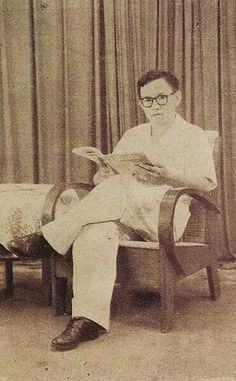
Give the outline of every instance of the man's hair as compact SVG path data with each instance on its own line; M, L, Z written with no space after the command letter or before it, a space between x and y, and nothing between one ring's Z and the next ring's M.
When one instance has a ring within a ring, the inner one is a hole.
M172 73L165 71L155 70L155 69L147 72L138 80L137 85L138 95L140 99L140 88L151 82L158 79L164 78L168 84L172 87L173 91L178 91L179 89L179 82L177 78Z

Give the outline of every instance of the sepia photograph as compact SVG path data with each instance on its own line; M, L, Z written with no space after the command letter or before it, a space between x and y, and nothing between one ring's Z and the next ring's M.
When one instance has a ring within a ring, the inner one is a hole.
M236 381L236 54L236 0L0 0L0 284L0 317L1 349L0 381Z

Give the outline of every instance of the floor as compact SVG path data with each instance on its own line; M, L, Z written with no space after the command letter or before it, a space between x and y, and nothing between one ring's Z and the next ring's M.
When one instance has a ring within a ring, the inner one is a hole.
M76 349L68 352L53 352L50 348L50 340L63 330L68 320L68 316L54 317L50 306L45 306L41 293L40 270L38 263L24 264L16 263L14 267L15 281L15 294L13 298L1 301L0 308L1 350L0 381L129 381L236 381L236 270L220 270L222 293L220 300L212 302L208 297L205 272L201 272L180 282L177 289L175 325L173 331L167 334L161 334L158 329L158 315L159 303L156 297L145 300L134 298L132 303L125 303L126 298L113 313L110 332L99 337L96 341L85 343ZM117 292L116 299L122 296Z

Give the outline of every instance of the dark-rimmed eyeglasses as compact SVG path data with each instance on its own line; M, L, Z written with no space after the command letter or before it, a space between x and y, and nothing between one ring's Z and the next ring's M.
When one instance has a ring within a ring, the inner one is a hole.
M148 97L140 98L141 103L143 107L147 108L152 107L154 100L155 100L158 105L161 106L165 106L168 102L169 97L177 92L173 92L167 95L163 94L161 94L154 98L150 97Z

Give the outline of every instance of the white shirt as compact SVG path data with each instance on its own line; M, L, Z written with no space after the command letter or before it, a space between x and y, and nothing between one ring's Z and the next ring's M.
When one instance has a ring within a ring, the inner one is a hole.
M181 117L177 115L174 123L161 138L153 143L152 138L152 129L150 123L145 123L129 129L122 137L114 149L113 153L144 152L154 165L157 164L168 167L175 173L179 173L182 178L191 179L192 173L201 177L209 179L212 183L212 190L216 187L217 183L215 169L210 144L205 132L198 126L188 123Z

